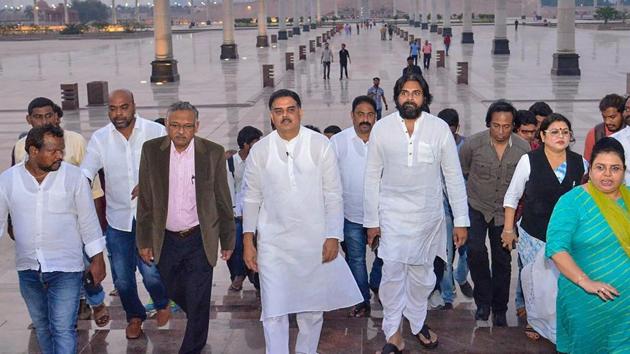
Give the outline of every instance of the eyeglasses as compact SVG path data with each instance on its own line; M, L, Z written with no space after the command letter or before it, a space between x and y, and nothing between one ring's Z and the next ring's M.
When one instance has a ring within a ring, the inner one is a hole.
M545 133L553 137L572 136L572 132L570 130L566 129L563 130L559 129L555 129L551 130L545 130Z
M421 90L417 90L411 91L404 90L400 92L400 97L405 98L411 97L415 98L419 98L423 96L423 92Z
M194 124L186 124L182 125L174 123L169 123L169 128L174 130L177 131L181 130L182 129L186 131L190 131L194 130L195 126Z

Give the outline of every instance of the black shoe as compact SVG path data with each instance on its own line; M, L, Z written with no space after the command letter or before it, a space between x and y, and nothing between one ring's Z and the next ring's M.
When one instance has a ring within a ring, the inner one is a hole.
M453 306L452 303L446 303L443 305L438 307L437 309L440 310L453 310Z
M469 282L467 281L466 280L463 284L459 284L460 288L461 291L463 295L469 298L473 298L473 289Z
M505 312L495 313L493 311L493 325L496 327L507 327L506 313Z
M490 312L490 308L486 307L478 307L475 314L475 320L486 321L489 319Z

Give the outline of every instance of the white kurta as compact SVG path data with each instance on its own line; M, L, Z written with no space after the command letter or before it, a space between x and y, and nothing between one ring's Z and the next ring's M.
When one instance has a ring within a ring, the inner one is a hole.
M364 300L345 261L340 256L328 263L322 264L322 248L326 238L337 238L343 241L343 212L342 189L334 151L325 136L301 127L298 136L289 142L282 139L275 131L258 142L251 151L246 163L245 178L248 186L245 190L243 216L244 232L258 231L258 263L260 275L262 308L261 319L308 311L325 311L352 306Z
M465 186L455 142L448 125L440 119L425 112L416 120L412 137L408 135L403 119L395 112L377 122L371 132L365 176L364 217L364 227L380 227L381 235L379 255L382 259L414 265L432 264L436 255L446 261L446 230L443 200L442 172L454 218L454 225L458 227L466 227L470 225Z

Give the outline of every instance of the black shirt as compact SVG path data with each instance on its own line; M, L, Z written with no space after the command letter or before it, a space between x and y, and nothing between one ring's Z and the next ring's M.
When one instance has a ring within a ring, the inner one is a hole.
M341 64L346 64L348 60L349 56L349 53L347 49L343 49L339 51L339 60Z

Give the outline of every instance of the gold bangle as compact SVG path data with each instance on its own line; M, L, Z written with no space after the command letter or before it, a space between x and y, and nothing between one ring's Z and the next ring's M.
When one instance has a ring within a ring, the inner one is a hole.
M512 230L505 230L504 228L503 233L512 234L516 233L515 232L512 228Z

